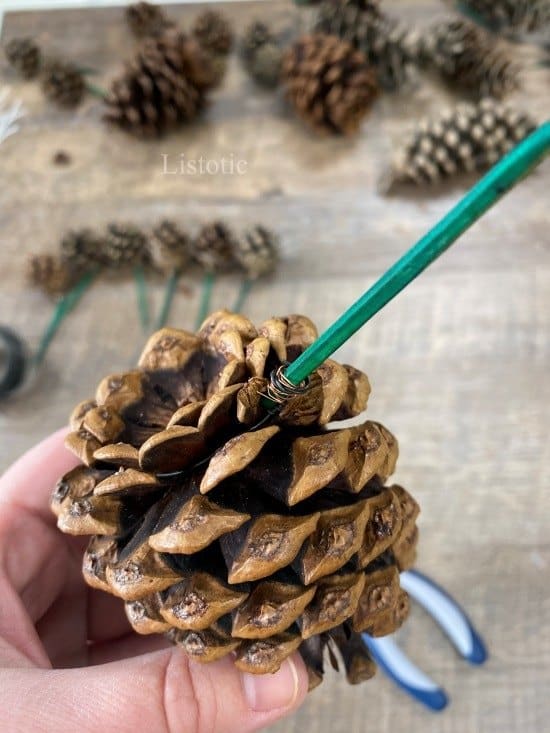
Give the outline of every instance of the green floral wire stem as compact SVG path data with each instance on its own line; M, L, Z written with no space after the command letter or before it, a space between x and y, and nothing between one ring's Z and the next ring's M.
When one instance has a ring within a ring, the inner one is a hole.
M251 278L247 278L242 281L238 294L232 308L232 312L236 313L240 313L252 289L254 282Z
M53 314L43 334L36 352L33 358L33 363L37 366L42 363L51 344L57 332L65 319L76 306L93 282L98 273L98 268L87 272L72 289L62 297L56 306Z
M163 328L168 320L171 308L176 290L180 275L178 270L174 269L169 276L165 290L164 297L160 312L155 325L155 330Z
M85 87L88 92L92 95L102 100L105 100L107 96L107 92L95 84L91 82L86 77L85 82Z
M150 312L144 268L142 265L137 265L134 269L134 278L136 286L136 291L138 308L142 329L145 334L148 334L150 327Z
M284 370L284 377L294 386L300 385L317 368L390 301L441 255L471 226L515 185L532 171L550 153L550 122L546 122L520 143L488 172L458 203L452 210L409 250L368 290L309 347ZM265 400L266 407L272 408L275 403L271 400Z
M208 272L203 276L201 298L195 324L197 331L209 313L211 300L216 277L213 272Z

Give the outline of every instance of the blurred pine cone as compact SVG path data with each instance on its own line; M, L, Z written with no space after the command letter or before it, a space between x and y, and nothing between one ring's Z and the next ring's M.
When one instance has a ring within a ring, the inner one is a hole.
M188 234L184 231L174 222L170 220L164 220L154 228L148 244L148 258L154 268L164 273L179 272L187 265L190 259L191 245L191 240Z
M60 257L62 261L75 270L79 272L85 272L103 263L103 254L104 245L101 236L89 228L68 231L63 237L60 244Z
M262 21L256 20L251 23L245 30L240 45L240 50L241 56L245 62L252 60L259 48L268 43L276 43L276 38L268 25Z
M148 253L148 241L146 235L138 228L130 224L123 224L113 223L108 225L101 252L101 259L106 268L114 271L142 264L147 261Z
M234 233L228 225L221 221L214 221L203 226L192 244L192 257L206 272L226 272L235 268L235 253L237 245L237 239Z
M436 119L424 121L419 127L408 144L398 153L386 187L394 183L434 184L442 179L464 172L471 172L486 169L495 163L514 146L536 128L536 122L526 114L491 99L486 99L477 104L464 103L443 113Z
M228 19L224 14L214 10L205 10L199 14L194 23L192 29L192 33L202 47L212 53L219 54L227 54L231 49L233 42L233 31L230 23Z
M70 265L59 257L49 254L37 254L32 256L28 259L27 266L27 280L33 287L37 287L51 296L57 296L62 295L68 291L76 282L76 272Z
M518 86L519 67L499 48L488 34L471 23L460 20L452 20L437 23L426 36L427 40L426 52L432 62L447 82L467 90L475 92L478 97L489 96L500 98Z
M372 676L375 667L361 639L362 631L378 637L396 631L408 614L408 596L400 588L399 573L415 561L417 503L402 487L383 485L394 469L398 451L396 440L382 425L368 421L356 427L326 430L327 422L352 417L364 410L370 389L366 374L328 359L310 380L307 392L287 402L271 421L253 428L266 415L259 401L270 370L298 356L318 335L314 326L306 317L271 318L258 329L248 319L223 311L209 316L197 334L164 328L149 339L136 370L105 377L94 396L74 409L66 444L83 463L58 482L50 503L61 531L75 535L92 535L82 566L86 583L122 598L131 624L139 634L164 633L194 660L208 663L234 652L238 669L257 674L274 672L293 651L300 650L309 672L311 688L323 679L323 649L330 643L341 651L349 682L356 683Z
M247 272L247 277L254 279L269 274L275 269L278 258L278 249L279 239L274 232L260 225L257 225L247 230L242 237L237 238L234 253L236 261Z
M287 95L301 118L318 132L351 134L356 131L377 95L376 79L363 54L357 51L348 43L334 36L317 34L303 36L286 52L283 62L282 77L287 89Z
M83 75L79 68L72 63L57 59L53 59L46 62L42 71L41 78L41 83L42 89L47 99L59 106L70 108L75 107L82 101L86 89Z
M204 93L217 82L217 72L208 54L203 51L197 42L177 30L169 30L159 37L146 39L137 55L122 75L113 82L110 93L106 100L105 120L141 137L159 136L183 123L193 120L204 106Z
M274 88L281 82L281 76L284 52L278 44L272 42L268 42L257 49L253 56L246 63L246 67L250 75L256 83L266 88Z
M475 20L479 18L493 30L518 30L528 32L533 32L550 27L550 0L460 0L459 9L467 12Z
M20 38L14 38L7 43L4 48L5 55L10 65L22 76L28 79L36 77L40 70L42 59L41 51L37 43L31 38L24 37Z
M167 28L173 25L166 16L164 11L160 6L145 2L131 3L126 9L125 14L126 21L133 35L139 38L161 35Z

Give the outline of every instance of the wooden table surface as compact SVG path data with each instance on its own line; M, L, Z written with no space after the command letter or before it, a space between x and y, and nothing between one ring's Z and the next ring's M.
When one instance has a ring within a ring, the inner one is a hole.
M463 733L543 732L550 716L550 544L548 539L550 471L550 250L548 194L550 168L547 162L342 350L340 357L366 370L374 387L368 415L387 424L400 438L401 453L396 479L411 489L422 505L419 567L444 584L467 608L488 642L491 658L485 668L470 669L417 607L399 637L410 655L451 693L452 705L441 716L430 714L396 690L382 674L365 686L353 689L331 672L296 717L275 727L276 731ZM304 312L324 328L452 205L465 189L465 181L424 195L380 197L375 186L395 144L421 114L439 109L450 97L432 83L423 83L414 92L381 98L356 140L313 139L286 109L282 97L255 90L233 56L227 79L202 121L160 142L142 143L103 126L99 101L91 98L75 113L63 113L47 105L33 83L18 83L3 65L0 75L28 110L21 131L0 146L0 320L21 330L35 345L51 311L47 299L27 288L21 274L29 251L54 249L66 228L129 219L146 226L166 215L194 228L211 217L222 217L239 226L259 221L281 232L284 258L277 278L254 289L247 313L257 321L275 313ZM0 469L63 422L74 402L91 394L100 377L129 363L141 339L133 285L96 284L63 328L34 384L15 399L0 406ZM106 84L133 46L119 8L7 14L2 38L35 34L43 44L98 70L97 83ZM248 163L245 176L164 175L162 155L218 160L231 155ZM532 69L525 74L525 88L512 99L543 121L550 113L550 72ZM227 7L239 29L252 17L267 16L281 28L298 26L289 2L235 3ZM198 282L189 279L175 303L172 324L192 328L198 303ZM403 0L388 4L422 25L445 9L435 0ZM216 286L214 306L231 305L238 286L233 279L223 279ZM187 24L197 7L170 7L169 14ZM73 162L63 169L51 161L57 150L69 151ZM162 292L161 283L152 283L151 296L158 305Z

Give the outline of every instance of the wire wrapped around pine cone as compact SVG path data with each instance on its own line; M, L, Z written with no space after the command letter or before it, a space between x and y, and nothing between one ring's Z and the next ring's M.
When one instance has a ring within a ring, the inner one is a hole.
M133 35L139 38L161 35L165 30L173 24L168 19L164 11L160 6L142 1L128 5L125 11L125 19Z
M155 227L148 242L148 259L154 268L163 273L181 272L191 259L191 237L172 220L164 220Z
M475 20L479 19L489 26L492 30L516 30L528 32L533 32L550 27L550 0L461 0L458 4L459 9L467 12Z
M477 104L464 103L446 111L436 118L422 122L409 141L397 154L392 168L380 187L387 191L396 183L433 184L441 180L461 173L483 170L493 165L513 147L536 128L536 123L529 115L488 97Z
M62 295L68 291L76 282L77 274L76 270L68 263L58 256L46 253L32 255L28 258L26 275L28 282L34 287L42 290L49 295L54 297Z
M45 62L41 74L41 84L42 90L47 99L53 103L61 107L72 108L78 106L83 99L86 89L84 77L80 69L73 63L58 59L51 59Z
M230 23L228 19L223 13L213 10L205 10L198 15L192 27L192 34L203 48L214 54L226 54L230 51L233 44L233 31Z
M214 221L203 226L191 245L192 258L207 272L228 272L236 267L235 252L238 245L236 236L232 229L225 223L221 221Z
M238 669L257 674L275 672L287 656L299 649L309 671L311 688L323 679L323 648L333 643L341 652L349 681L355 683L371 677L375 669L360 635L363 631L377 637L397 630L408 614L408 595L400 589L399 573L414 562L418 505L402 487L383 485L396 467L397 441L382 425L368 421L351 428L326 429L327 423L355 416L365 408L370 389L367 376L352 367L329 360L311 377L308 389L284 404L278 413L268 417L260 401L271 370L296 357L318 336L313 323L302 315L268 319L259 329L245 318L222 310L208 317L197 334L167 328L150 337L136 369L104 378L99 384L95 398L79 404L72 413L67 445L83 463L60 479L50 501L60 530L75 535L92 535L82 563L86 583L122 598L132 627L140 634L163 633L197 662L211 662L233 652Z
M519 66L501 49L487 33L469 22L460 20L437 22L426 36L425 52L435 67L447 82L458 87L475 93L478 97L489 96L501 98L519 86Z
M32 38L26 37L14 38L7 43L4 48L5 55L10 65L23 77L29 79L36 77L39 73L42 61L42 56L41 51L37 43Z
M368 111L377 95L377 90L375 74L366 62L365 57L348 43L336 37L317 33L301 37L286 53L283 62L282 77L287 91L287 95L301 119L318 132L349 134L356 132L362 120Z
M205 92L217 83L219 75L209 55L205 53L196 41L176 29L170 29L159 37L146 39L133 61L128 64L124 73L113 82L110 93L105 101L106 105L104 120L140 137L157 137L178 126L195 118L205 105Z

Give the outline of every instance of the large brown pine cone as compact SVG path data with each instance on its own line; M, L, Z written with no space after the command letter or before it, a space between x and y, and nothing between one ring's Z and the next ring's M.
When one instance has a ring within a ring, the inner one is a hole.
M166 328L150 337L136 369L102 379L94 398L75 407L66 444L84 463L61 478L50 502L61 530L74 535L92 535L83 563L84 578L92 586L121 597L131 624L139 634L164 633L194 660L207 662L235 652L238 668L253 673L274 672L288 655L299 648L309 669L312 687L322 681L322 651L329 642L339 647L351 683L371 677L375 668L359 635L365 631L376 636L393 632L406 618L409 600L399 586L399 571L410 566L415 556L417 504L402 487L383 485L393 471L398 453L396 439L380 424L367 421L356 427L327 429L327 423L352 417L365 409L370 388L366 375L352 367L327 360L311 379L308 391L287 402L277 414L268 415L260 402L271 370L299 355L318 336L313 323L302 315L270 319L257 329L247 318L223 310L208 317L197 334Z
M210 59L195 40L174 29L170 29L159 37L146 39L133 61L128 64L124 74L113 82L110 93L105 101L107 108L104 116L107 121L139 136L146 137L158 136L179 125L195 118L204 105L204 93L217 82L217 72Z
M350 134L356 132L377 94L375 74L367 64L364 56L347 42L336 37L318 33L301 37L287 52L283 60L282 77L287 89L287 94L298 114L306 123L319 132Z

